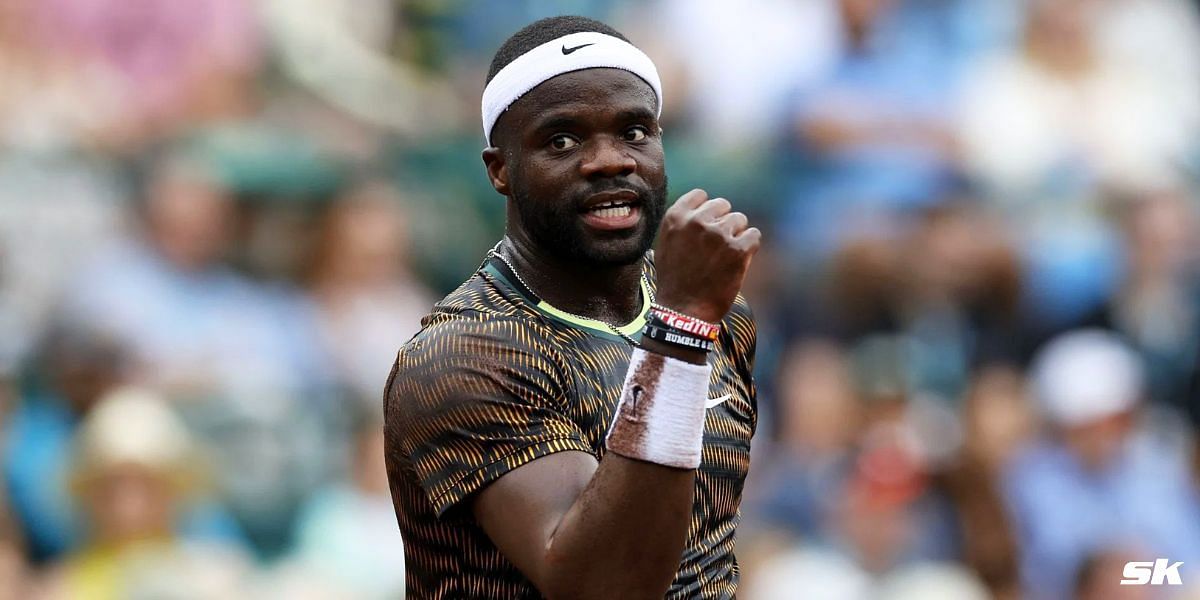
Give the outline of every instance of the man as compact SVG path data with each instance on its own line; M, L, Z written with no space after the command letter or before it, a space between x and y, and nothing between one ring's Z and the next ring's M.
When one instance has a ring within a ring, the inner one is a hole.
M659 116L663 95L653 63L614 29L586 18L557 17L533 23L505 42L493 61L483 99L484 163L494 188L507 198L507 235L470 279L435 306L419 333L401 348L385 391L386 453L391 490L405 546L409 598L733 598L739 576L732 545L756 418L752 368L755 333L749 309L737 294L761 235L727 202L693 189L668 209ZM657 230L658 251L648 254Z
M1025 597L1034 600L1068 597L1073 587L1084 592L1096 586L1108 598L1120 597L1111 590L1123 587L1111 578L1102 586L1089 581L1119 557L1136 556L1124 560L1149 561L1164 557L1184 564L1177 570L1185 583L1192 585L1200 571L1200 495L1179 446L1171 443L1171 431L1139 417L1146 391L1144 363L1124 338L1102 329L1077 329L1052 338L1035 356L1030 373L1032 390L1048 425L1048 434L1018 453L1002 473L1002 488L1018 540Z

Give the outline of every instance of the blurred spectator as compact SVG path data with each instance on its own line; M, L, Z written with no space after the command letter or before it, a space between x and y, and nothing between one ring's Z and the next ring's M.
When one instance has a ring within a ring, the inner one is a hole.
M748 491L752 517L772 530L786 532L793 540L819 537L824 534L824 516L832 512L836 488L852 464L855 444L863 425L864 412L856 393L845 354L835 344L819 341L801 341L791 347L781 360L777 390L777 440L766 455L764 464L756 465L756 489Z
M142 229L136 237L99 252L92 264L76 277L65 296L67 315L109 331L132 352L134 380L165 392L218 461L218 487L253 542L261 549L279 550L286 541L294 509L307 492L340 460L340 452L324 447L336 433L339 410L329 394L329 375L317 336L314 315L301 294L280 285L262 285L233 270L225 261L234 243L237 209L228 189L196 158L170 154L152 163L139 206Z
M435 299L410 269L408 251L408 222L402 201L393 187L383 182L361 184L346 192L329 210L324 219L310 281L310 291L316 303L318 326L337 376L364 408L374 411L378 409L383 384L400 345L419 329L421 320Z
M258 285L233 271L224 262L233 243L237 220L233 198L214 173L198 160L173 154L152 163L139 206L142 229L137 237L102 250L66 290L66 309L71 317L108 330L131 349L138 379L151 382L179 396L197 396L217 390L246 392L280 388L298 392L322 376L310 336L312 330L297 296Z
M186 126L245 114L251 105L250 84L259 67L261 42L252 4L239 0L146 0L133 4L119 0L44 0L31 4L28 23L37 42L50 53L68 56L82 73L99 73L107 87L109 107L114 109L105 122L105 144L124 150L135 149L153 136L168 136Z
M1011 52L995 57L973 72L962 103L964 113L961 127L967 165L991 190L1023 199L1032 193L1087 194L1089 185L1102 184L1137 187L1170 182L1195 138L1195 106L1178 106L1189 94L1179 89L1161 91L1137 65L1147 64L1102 51L1097 42L1103 3L1097 0L1034 0L1030 4L1023 42ZM1178 85L1193 86L1191 78L1167 78ZM1193 30L1185 35L1193 45L1200 41ZM1132 4L1117 0L1110 0L1109 5ZM1136 4L1162 4L1152 0Z
M23 526L29 555L33 561L42 562L57 557L78 542L79 533L68 488L68 477L75 454L74 439L80 421L103 396L122 384L126 373L122 349L100 333L79 324L60 321L51 330L43 344L40 359L41 392L36 396L23 398L12 417L4 436L3 468L5 483L12 498L13 510Z
M43 344L36 381L30 388L38 391L23 398L12 417L3 438L3 474L12 502L14 513L22 527L29 557L38 564L55 559L78 545L84 536L69 487L71 470L80 450L77 446L80 426L96 404L126 383L129 374L125 350L111 338L87 325L62 320L55 323ZM241 533L229 516L216 505L206 502L193 502L180 513L180 531L188 537L239 540Z
M384 459L382 424L372 412L358 427L354 460L348 481L331 486L314 495L299 517L294 558L298 568L344 594L365 600L402 597L404 593L404 556L401 536L394 526L395 516L388 487Z
M1054 329L1075 322L1100 305L1113 286L1117 256L1115 237L1101 212L1100 193L1104 188L1138 189L1172 183L1194 149L1197 130L1194 73L1187 77L1154 77L1162 69L1144 69L1146 51L1140 51L1140 61L1105 51L1098 43L1102 18L1126 4L1120 0L1034 0L1030 4L1023 38L1017 47L980 64L971 72L961 102L960 131L966 168L1011 219L1029 264L1029 304L1037 306L1037 319ZM1195 30L1184 30L1183 36L1200 43ZM1139 36L1153 36L1153 30L1139 32ZM1151 0L1140 5L1162 4Z
M1058 337L1039 353L1032 371L1034 390L1045 417L1053 428L1052 435L1017 457L1004 474L1004 490L1020 537L1023 580L1028 598L1065 598L1071 593L1074 575L1094 553L1115 549L1151 558L1166 557L1193 566L1200 558L1200 498L1182 457L1150 433L1138 436L1133 429L1136 408L1144 392L1144 376L1137 355L1112 334L1096 330L1081 330Z
M938 443L920 438L921 406L909 401L899 373L880 361L885 359L869 344L856 352L854 368L837 348L823 343L807 343L792 352L780 372L789 374L780 387L781 440L776 452L777 462L766 465L769 475L759 480L763 495L754 505L759 517L787 530L806 547L830 549L852 561L870 581L916 564L953 559L958 541L951 527L949 507L929 485L929 459Z
M1185 0L1103 0L1098 2L1099 12L1096 33L1097 50L1108 61L1125 65L1142 77L1141 82L1151 87L1155 102L1170 103L1169 114L1180 120L1174 122L1163 120L1158 124L1170 127L1154 133L1175 144L1184 152L1194 152L1198 145L1194 135L1200 128L1200 13Z
M966 434L962 455L965 460L976 462L989 473L996 474L1006 467L1017 453L1025 448L1032 439L1038 428L1039 422L1029 401L1025 378L1022 373L1007 365L994 363L979 368L970 388L963 409L963 417Z
M887 425L880 423L866 433L853 471L838 489L833 514L825 515L833 527L830 540L835 547L872 575L883 576L915 565L952 560L958 555L958 540L946 500L929 485L929 470L913 447L912 433L900 424Z
M0 332L0 371L16 371L33 350L59 301L59 294L80 265L90 259L97 248L109 243L120 234L125 215L122 199L124 191L114 165L81 157L33 155L21 152L0 152Z
M49 598L125 598L129 597L228 598L236 594L250 576L249 565L235 546L183 540L174 529L182 505L193 497L201 475L187 432L161 400L140 390L128 389L106 396L84 420L72 470L72 482L82 507L88 530L88 543L72 553L50 575L47 585Z
M905 210L941 199L950 180L953 143L948 117L950 105L952 49L928 29L915 26L922 20L908 18L914 4L893 0L837 0L841 47L827 74L812 80L799 94L793 114L794 129L806 168L791 172L786 236L797 252L814 252L821 258L848 240L864 235L886 236L894 233Z
M454 95L446 81L422 71L418 65L393 57L397 39L411 34L396 17L400 11L398 4L387 0L270 0L262 3L266 26L276 47L283 69L298 82L344 113L367 123L388 128L409 137L429 136L454 126L453 118L462 113L463 99Z
M995 361L1014 360L1020 356L1022 336L1017 314L1021 290L1019 259L1000 223L972 204L960 201L929 210L919 222L908 244L908 255L904 258L911 266L910 276L905 278L899 313L905 315L906 329L916 343L913 360L917 364L919 388L947 399L959 398L964 393L970 370L977 365Z
M1156 193L1146 193L1130 199L1122 207L1125 259L1120 285L1108 303L1085 321L1089 325L1112 329L1121 333L1141 356L1146 368L1146 394L1162 408L1169 407L1190 414L1193 423L1200 432L1200 404L1190 397L1188 388L1200 359L1200 273L1196 243L1198 230L1195 209L1183 190L1166 190Z
M961 558L986 584L993 597L1001 600L1021 598L1017 540L998 485L998 478L1014 454L1023 449L1036 424L1027 401L1022 374L1006 366L990 365L981 368L972 383L963 407L965 439L961 454L937 477L939 486L953 505L963 546Z
M851 341L873 333L896 333L905 337L904 360L911 389L952 402L963 393L971 370L977 364L999 360L1016 360L1021 354L1023 340L1017 314L1020 290L1019 267L1015 253L1000 225L972 204L954 201L922 211L908 232L894 240L862 240L850 243L835 255L829 284L831 297L826 301L840 337Z
M678 120L700 126L705 144L754 153L757 141L773 134L788 92L826 71L835 58L838 43L836 3L832 2L794 2L787 0L756 0L740 3L738 10L730 11L727 3L711 0L667 0L658 4L654 23L672 23L670 28L655 27L655 33L637 37L648 42L648 51L660 64L660 72L671 74L677 63L683 77L673 85L667 80L664 88L672 90L669 112ZM710 43L719 38L722 44Z

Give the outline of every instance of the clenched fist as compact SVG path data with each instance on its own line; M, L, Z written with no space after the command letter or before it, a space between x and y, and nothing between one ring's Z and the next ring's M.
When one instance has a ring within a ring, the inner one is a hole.
M657 302L667 307L688 315L711 322L719 322L729 311L740 289L751 260L761 244L761 231L750 226L745 214L733 211L730 202L723 198L710 199L704 190L695 189L680 197L667 211L660 227L655 258L658 280Z

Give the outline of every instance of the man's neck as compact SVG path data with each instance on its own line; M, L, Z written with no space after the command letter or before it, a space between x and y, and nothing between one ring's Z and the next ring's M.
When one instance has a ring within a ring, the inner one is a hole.
M564 259L553 255L518 233L510 231L503 241L499 250L529 287L542 299L559 310L617 325L630 322L639 314L642 306L640 279L644 267L641 260L629 265L598 267Z

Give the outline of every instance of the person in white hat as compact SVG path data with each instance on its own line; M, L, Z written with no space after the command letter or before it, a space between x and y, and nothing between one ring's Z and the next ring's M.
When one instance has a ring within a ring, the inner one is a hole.
M1070 333L1052 340L1036 357L1031 373L1034 394L1047 421L1058 430L1067 446L1087 468L1102 469L1119 450L1132 424L1132 415L1143 394L1144 376L1140 358L1116 335L1102 330L1090 329Z
M194 599L225 598L246 588L251 574L248 559L235 547L214 541L197 542L183 539L177 534L176 523L187 500L197 491L201 480L196 449L186 429L161 398L137 388L122 388L105 395L85 419L79 431L71 484L88 529L88 541L48 575L46 597L83 598L100 600L132 597Z
M1003 486L1021 548L1022 575L1027 599L1069 598L1078 572L1093 556L1122 552L1152 562L1159 557L1184 562L1187 568L1200 563L1200 500L1182 455L1150 436L1136 434L1138 408L1145 390L1142 360L1118 335L1095 328L1066 333L1050 341L1036 356L1030 372L1033 391L1048 427L1047 436L1017 457L1005 472ZM1109 582L1116 590L1120 581Z

